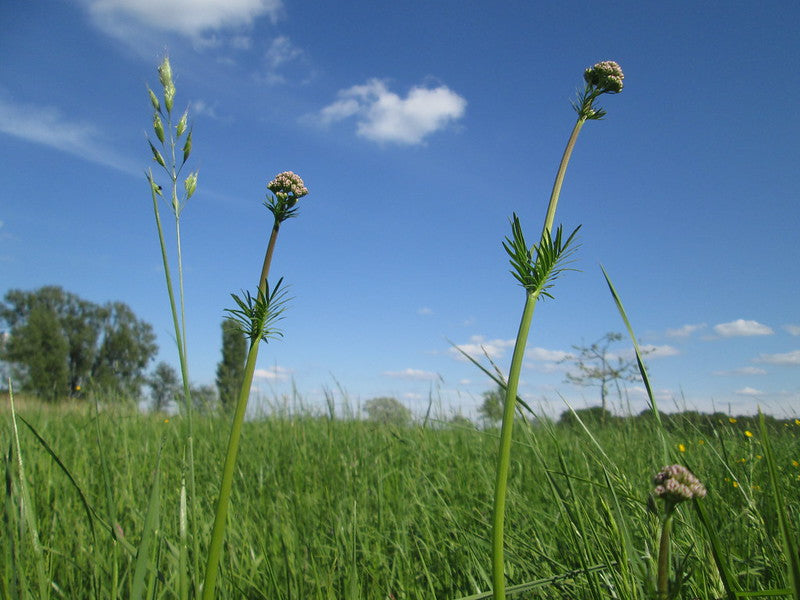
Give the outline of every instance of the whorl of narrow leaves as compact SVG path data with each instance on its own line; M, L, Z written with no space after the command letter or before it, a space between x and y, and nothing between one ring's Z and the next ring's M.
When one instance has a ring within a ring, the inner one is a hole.
M285 289L281 289L282 277L270 292L268 283L263 291L260 288L255 298L246 290L243 297L231 294L239 309L225 309L232 320L237 322L241 330L254 344L261 340L266 342L269 338L282 337L283 333L274 327L275 323L283 318L282 314L286 307L288 300Z
M511 272L528 293L540 296L553 297L548 291L554 284L555 279L565 270L573 270L564 265L570 261L573 252L578 248L570 246L574 239L580 226L573 231L566 240L563 239L562 226L557 227L555 238L552 238L549 231L545 231L539 244L528 247L523 234L519 219L515 213L511 219L512 231L512 237L507 237L503 245L510 258L510 262L513 268Z

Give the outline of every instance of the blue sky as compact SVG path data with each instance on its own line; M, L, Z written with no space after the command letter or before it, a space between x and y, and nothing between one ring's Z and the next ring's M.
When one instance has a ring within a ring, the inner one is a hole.
M231 293L255 287L272 220L263 205L266 183L279 171L292 170L303 176L310 193L281 231L272 274L285 277L294 298L283 322L285 338L262 348L256 385L262 398L281 397L295 387L308 404L322 402L324 389L345 388L353 405L379 395L394 395L419 413L433 396L444 411L472 412L491 382L452 351L448 339L472 352L483 348L506 369L524 299L500 246L515 211L532 239L540 230L555 171L575 117L570 106L587 67L601 60L619 61L626 75L623 93L600 98L608 117L585 125L570 165L555 222L570 230L580 224L578 260L553 289L555 298L537 306L520 389L526 399L555 415L565 409L563 398L579 407L598 403L598 391L563 383L570 348L623 329L598 265L608 269L643 345L651 347L650 372L661 406L750 413L758 405L778 415L795 414L800 400L800 275L797 99L800 7L796 2L671 3L487 2L315 2L296 0L7 0L0 5L0 157L0 292L56 284L97 303L120 299L156 328L161 359L177 364L145 170L153 164L146 143L152 116L145 86L159 89L156 67L166 52L171 57L177 90L176 112L188 107L195 134L190 168L199 170L199 188L182 215L190 374L197 383L212 383L221 345L220 323ZM640 384L629 383L627 398L636 412L646 406Z

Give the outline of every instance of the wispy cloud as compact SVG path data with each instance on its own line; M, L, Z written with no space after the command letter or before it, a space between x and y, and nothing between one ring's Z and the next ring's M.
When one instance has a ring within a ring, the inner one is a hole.
M647 358L658 358L679 355L680 351L675 347L668 345L658 345L646 344L641 346L640 345L640 350L644 353Z
M408 368L401 371L388 371L383 373L383 375L394 378L412 380L416 380L431 381L439 379L440 377L437 373L416 369Z
M90 123L67 119L56 107L27 104L17 104L0 96L0 132L29 142L51 147L78 157L90 162L113 168L117 170L133 174L141 172L140 167L117 153L108 144L100 130Z
M377 142L387 142L405 145L414 145L422 143L426 137L464 116L467 103L465 99L445 86L430 87L414 86L405 98L389 90L385 81L378 79L372 79L362 85L357 85L339 92L337 100L324 108L315 116L316 120L324 125L354 117L357 121L357 134L366 139Z
M669 337L673 337L684 338L688 337L695 332L699 330L703 329L707 326L704 322L700 324L687 324L675 329L667 329L666 334Z
M433 315L433 311L434 312L431 308L427 307L422 307L417 310L417 314L423 316L428 316Z
M800 350L796 350L784 353L766 354L761 354L753 361L757 363L765 363L779 365L800 365Z
M239 29L250 26L259 17L269 17L274 23L281 15L284 7L280 0L83 0L95 25L107 34L122 39L130 40L130 35L137 30L137 26L157 30L175 32L188 37L198 39L204 34L225 29ZM241 35L233 37L237 45L243 44Z
M744 387L734 392L735 394L745 396L757 396L765 394L763 391L750 387Z
M750 366L746 366L744 367L738 368L730 370L724 370L714 371L712 374L716 376L726 376L749 375L764 375L768 372L762 368Z
M452 355L459 360L465 361L467 360L456 348L460 349L467 354L476 358L482 358L487 355L493 360L495 360L504 356L506 349L513 347L515 340L502 340L498 339L492 340L487 340L482 336L476 335L471 337L469 343L463 344L457 344L455 349L450 347L449 351Z
M793 336L800 336L800 325L788 324L783 326L783 329Z
M286 70L290 68L293 75L292 79L301 79L298 74L303 66L303 78L308 78L308 65L309 61L305 51L297 46L287 36L283 35L273 39L264 56L264 74L259 77L269 84L279 84L287 82Z
M253 372L256 379L260 379L272 381L284 381L290 378L292 372L290 369L277 365L269 369L257 369Z
M752 336L765 335L771 335L775 332L770 327L753 320L739 319L731 322L715 325L713 329L719 336L724 337Z
M527 359L546 362L560 362L573 356L571 353L560 350L551 350L539 347L533 347L535 348L530 348L526 351L525 356Z

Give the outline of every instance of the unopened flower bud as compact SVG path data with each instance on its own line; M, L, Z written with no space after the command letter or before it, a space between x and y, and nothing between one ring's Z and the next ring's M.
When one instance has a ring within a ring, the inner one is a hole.
M158 112L155 112L153 118L153 128L160 142L163 144L165 139L164 134L163 124L159 115Z
M592 67L585 70L584 74L584 78L587 84L596 88L602 93L618 93L622 91L623 85L624 75L620 66L615 61L604 61L596 64Z
M192 131L190 130L188 134L185 142L183 148L183 160L184 164L187 161L192 149Z
M176 131L178 138L182 135L186 129L188 118L188 108L183 114L176 126Z
M165 57L162 62L158 67L159 79L161 84L165 89L173 85L171 67L168 57Z
M197 180L198 174L196 171L187 176L184 182L185 191L187 201L193 195L196 189L197 185Z
M279 174L271 181L267 185L268 189L279 198L284 200L290 196L294 197L294 203L298 199L308 194L308 190L305 186L302 178L290 171L286 171Z
M706 496L706 490L702 483L685 467L681 465L671 465L663 467L661 471L654 477L653 482L655 486L653 492L655 496L663 498L669 503L674 504L694 498L701 498Z
M155 110L158 111L160 110L160 104L158 99L155 93L148 87L148 92L150 99L152 105Z

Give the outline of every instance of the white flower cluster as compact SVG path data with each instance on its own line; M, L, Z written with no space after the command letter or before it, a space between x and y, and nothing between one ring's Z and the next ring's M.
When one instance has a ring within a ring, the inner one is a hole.
M653 482L656 487L653 491L655 496L663 498L669 502L676 503L694 498L701 498L706 496L706 489L696 476L689 471L686 467L677 464L663 467L661 471L654 477Z
M604 93L619 93L623 88L624 75L620 66L615 61L602 61L585 70L584 74L584 78L587 84L596 88Z
M268 183L267 188L277 196L286 198L291 196L296 200L308 194L308 190L305 186L301 177L291 171L287 171L279 174L271 181Z

